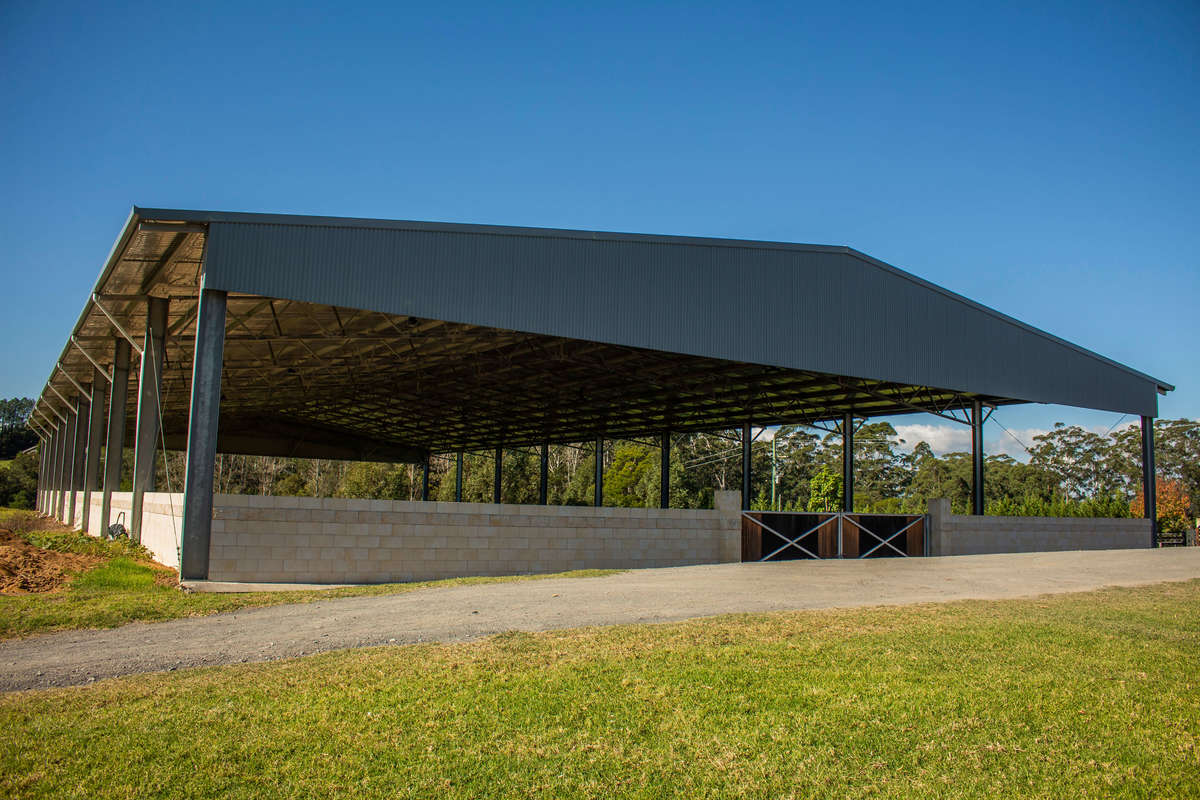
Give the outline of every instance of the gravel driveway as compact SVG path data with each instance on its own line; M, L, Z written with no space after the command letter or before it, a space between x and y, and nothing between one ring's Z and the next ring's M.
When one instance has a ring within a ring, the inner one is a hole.
M538 631L582 626L673 621L716 614L1006 598L1200 578L1200 548L1013 554L913 559L802 561L639 570L601 578L553 579L420 590L400 595L336 599L314 603L279 606L157 623L136 623L112 630L59 632L0 642L0 691L83 684L112 676L251 661L266 661L343 648L434 641L460 641L509 630Z

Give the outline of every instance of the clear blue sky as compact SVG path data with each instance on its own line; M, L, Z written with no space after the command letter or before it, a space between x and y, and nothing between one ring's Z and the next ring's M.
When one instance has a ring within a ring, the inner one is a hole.
M1193 2L1031 4L1000 9L978 4L638 4L578 10L569 4L525 4L321 6L265 3L0 5L1 244L0 396L37 394L131 205L344 215L754 238L849 245L1176 385L1161 403L1161 415L1200 417L1200 6ZM996 412L1005 426L1029 435L1059 419L1105 429L1118 415L1034 405Z

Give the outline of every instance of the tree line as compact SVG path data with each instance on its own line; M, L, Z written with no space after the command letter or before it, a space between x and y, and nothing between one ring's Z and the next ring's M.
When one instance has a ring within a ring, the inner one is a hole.
M985 457L985 513L1015 515L1121 517L1141 514L1141 434L1136 425L1102 434L1058 423L1049 432L1033 437L1026 462L997 454ZM923 514L931 498L948 498L956 513L968 513L971 493L971 456L966 451L938 455L922 440L909 449L889 422L865 423L855 434L855 511ZM378 499L421 499L423 466L219 454L214 483L217 493L359 497ZM841 436L797 425L776 429L773 441L759 437L751 450L751 495L755 509L832 510L841 508ZM742 488L740 430L673 435L669 470L671 506L683 508L712 508L714 490ZM1180 530L1200 515L1200 421L1162 419L1155 423L1159 518L1163 530ZM650 507L658 506L661 450L657 439L606 441L603 453L604 503L611 506ZM550 446L549 452L548 503L564 505L591 505L594 495L595 443ZM503 450L501 500L507 503L537 503L541 457L536 447ZM463 500L489 503L493 498L494 454L490 451L464 454ZM33 505L37 460L25 455L9 466L9 482L0 474L0 505ZM435 455L430 462L430 499L450 501L455 497L455 456ZM182 491L184 454L159 455L157 490ZM123 489L129 489L133 453L124 452Z
M1117 517L1141 515L1141 432L1134 426L1103 435L1061 423L1031 441L1027 463L1002 454L985 457L985 513L1003 515ZM920 441L909 451L889 422L865 424L855 435L855 511L923 514L932 498L948 498L956 514L969 512L972 468L969 452L934 453L928 444ZM214 486L222 493L332 496L417 500L422 494L423 467L413 464L387 464L219 455ZM785 426L775 431L774 440L756 439L751 450L751 493L755 509L832 510L841 508L841 436L798 426ZM740 430L673 435L670 465L670 498L673 508L709 508L717 489L742 490ZM1183 419L1156 421L1158 509L1162 530L1179 530L1200 515L1200 422ZM652 507L659 505L661 450L657 439L605 441L603 456L604 504L613 506ZM591 505L594 495L595 443L550 446L547 502L563 505ZM536 447L503 450L501 500L507 503L537 503L541 457ZM478 452L464 454L463 500L488 503L493 499L494 453ZM430 498L448 501L455 499L455 457L451 454L430 459ZM182 480L182 455L172 455L175 486Z

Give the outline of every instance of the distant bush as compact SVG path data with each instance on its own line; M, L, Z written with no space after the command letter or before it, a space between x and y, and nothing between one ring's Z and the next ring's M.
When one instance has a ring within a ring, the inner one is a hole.
M0 466L0 507L31 509L35 507L38 480L37 471L37 461L32 454L18 453L12 460Z

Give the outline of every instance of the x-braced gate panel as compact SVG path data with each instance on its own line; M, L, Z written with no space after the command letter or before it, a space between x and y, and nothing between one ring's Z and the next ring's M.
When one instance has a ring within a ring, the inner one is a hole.
M926 515L868 514L839 512L819 513L789 512L742 512L742 561L767 561L805 559L903 557L922 556L926 554Z

